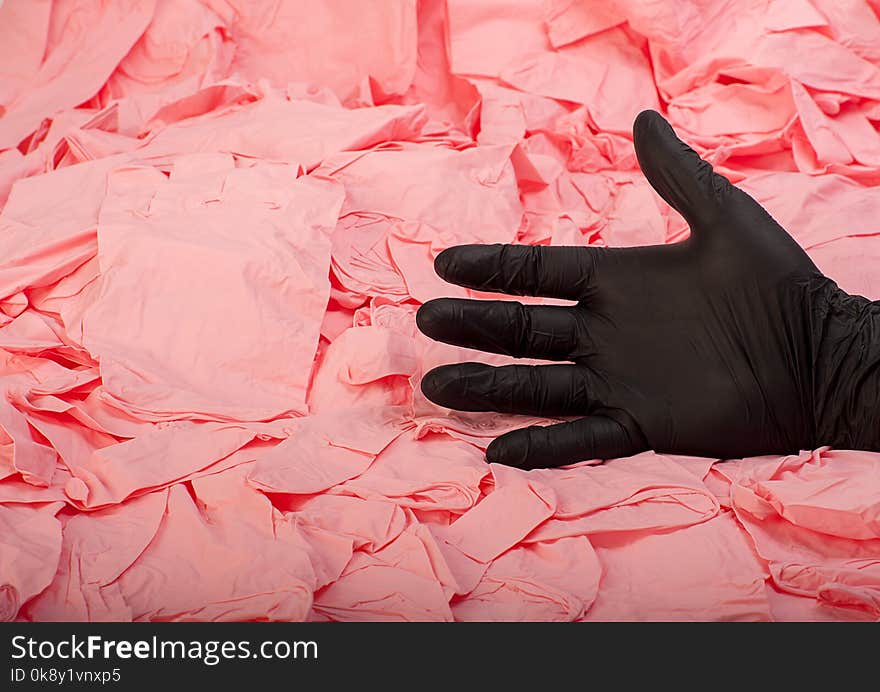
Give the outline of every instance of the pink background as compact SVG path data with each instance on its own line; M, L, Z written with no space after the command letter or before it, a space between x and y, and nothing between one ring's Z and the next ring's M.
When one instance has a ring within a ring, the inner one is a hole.
M434 343L417 333L413 317L420 303L437 296L484 297L440 281L431 262L444 247L467 242L624 246L673 242L687 235L686 224L652 191L637 168L629 130L642 108L661 109L684 139L767 207L828 275L848 291L880 299L880 2L876 0L144 0L5 0L0 15L0 618L26 620L357 620L880 619L880 454L822 448L791 456L725 461L654 454L530 473L484 463L484 447L501 432L538 421L494 414L459 414L431 405L417 389L422 373L439 364L467 360L500 363L507 359Z

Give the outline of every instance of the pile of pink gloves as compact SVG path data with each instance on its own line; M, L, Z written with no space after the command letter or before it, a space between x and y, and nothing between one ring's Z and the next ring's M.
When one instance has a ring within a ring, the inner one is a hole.
M880 453L827 449L731 461L654 454L531 472L486 464L482 452L497 434L542 420L441 410L419 392L420 375L438 364L470 360L501 364L509 359L431 342L414 327L420 303L439 296L491 297L443 283L431 265L441 249L466 242L622 246L677 242L687 225L653 192L637 168L631 137L632 118L645 107L663 110L683 138L758 199L845 291L880 299L880 0L176 0L5 0L0 15L0 620L535 620L880 619Z

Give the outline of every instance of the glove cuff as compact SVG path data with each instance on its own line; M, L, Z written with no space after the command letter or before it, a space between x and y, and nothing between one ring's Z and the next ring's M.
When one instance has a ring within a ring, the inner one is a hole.
M839 448L880 451L880 301L871 301L861 296L848 294L831 281L827 283L817 288L819 294L813 319L814 331L814 407L816 438L816 446L827 445Z

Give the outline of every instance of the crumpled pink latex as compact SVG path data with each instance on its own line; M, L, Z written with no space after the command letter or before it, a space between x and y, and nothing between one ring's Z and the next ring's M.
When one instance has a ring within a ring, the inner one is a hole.
M680 241L688 228L652 191L637 168L629 128L640 109L658 107L697 150L767 207L829 276L850 292L880 299L880 5L874 0L685 0L669 3L628 0L323 0L307 3L290 0L6 0L0 14L0 620L880 620L880 454L823 447L791 456L725 460L655 454L528 472L485 463L484 449L498 434L545 419L449 411L427 401L418 388L421 376L435 365L466 360L503 364L511 359L431 342L414 327L418 305L437 296L497 298L444 283L432 272L433 257L460 242L627 246Z

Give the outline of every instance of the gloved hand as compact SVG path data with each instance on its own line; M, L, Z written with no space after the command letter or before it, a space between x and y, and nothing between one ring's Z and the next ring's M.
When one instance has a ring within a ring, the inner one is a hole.
M439 299L424 304L417 313L418 328L433 339L478 350L570 363L537 366L464 363L434 368L422 378L421 389L432 402L454 409L582 418L548 426L532 426L502 435L489 445L487 460L523 468L558 466L588 459L628 456L645 450L724 458L799 451L823 445L880 451L880 304L846 293L819 271L803 250L757 202L718 173L682 142L658 112L644 111L634 122L634 142L639 165L652 186L691 226L690 238L676 244L629 248L468 245L446 249L436 257L435 270L444 280L474 289L518 295L537 295L577 301L573 306L525 306L518 302Z

